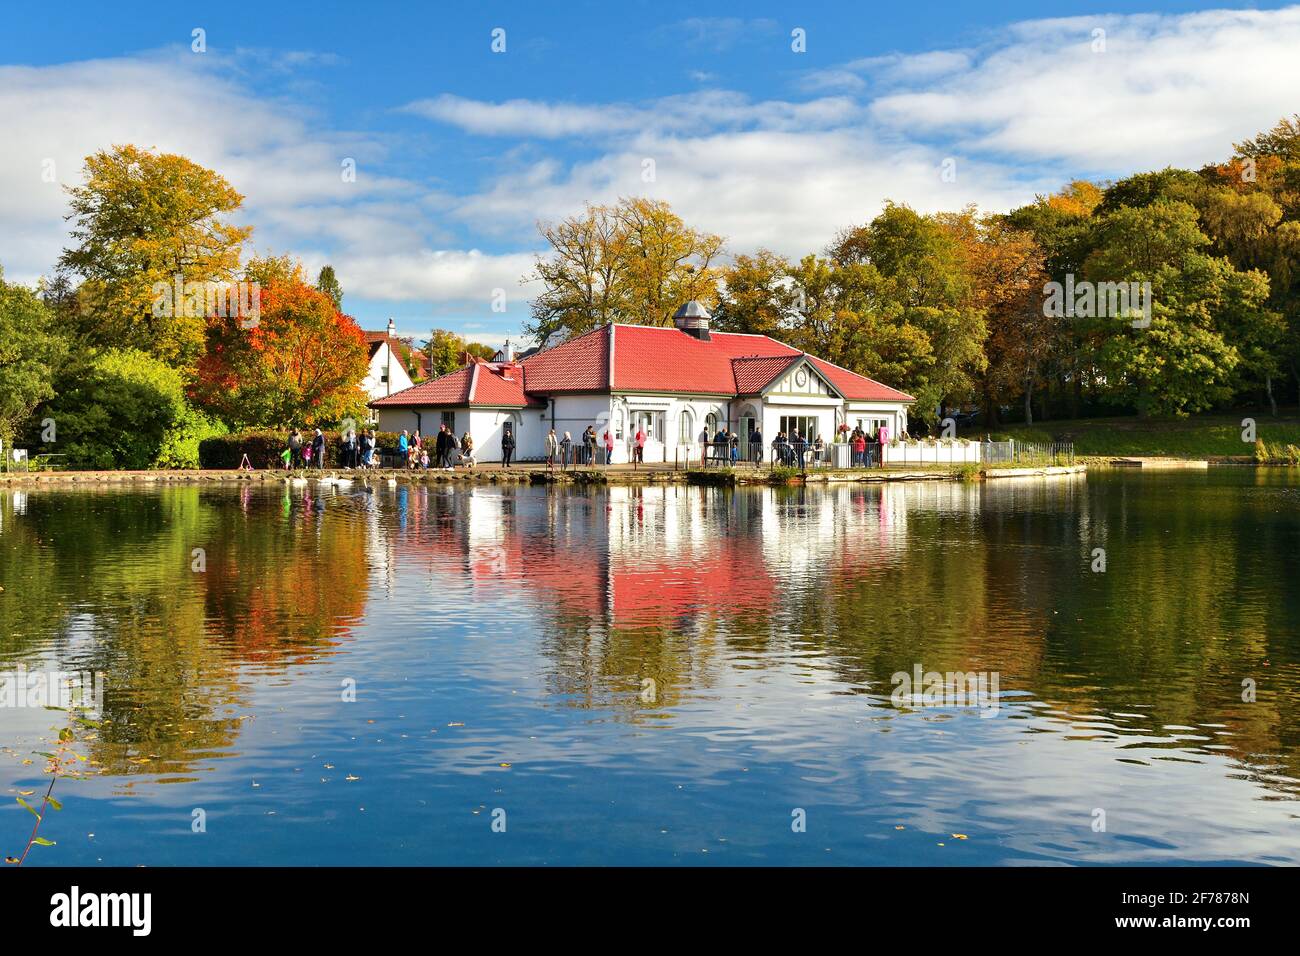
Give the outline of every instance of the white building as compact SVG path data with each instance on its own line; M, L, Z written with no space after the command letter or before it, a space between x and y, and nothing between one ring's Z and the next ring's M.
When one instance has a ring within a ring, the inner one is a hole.
M560 438L568 431L577 447L587 425L594 426L602 448L607 430L614 437L614 463L630 461L633 438L640 429L647 437L643 459L648 462L699 460L703 441L724 428L740 435L742 456L748 457L749 436L757 430L765 451L779 431L831 443L841 425L860 426L872 436L885 427L890 438L905 433L911 396L762 335L709 332L709 313L694 301L678 310L674 328L610 324L515 362L478 362L449 374L371 401L382 431L419 430L423 436L436 433L440 424L449 424L458 435L470 431L480 461L500 461L502 434L509 428L516 437L516 459L537 459L544 455L544 438L552 427Z
M403 360L405 345L395 337L395 323L390 317L386 332L364 331L369 351L369 367L367 375L361 386L371 402L410 388L413 384Z

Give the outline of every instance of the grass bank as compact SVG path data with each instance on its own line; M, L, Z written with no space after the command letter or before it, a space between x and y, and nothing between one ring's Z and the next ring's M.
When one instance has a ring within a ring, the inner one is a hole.
M1078 457L1120 457L1231 458L1254 459L1254 445L1243 440L1243 419L1250 418L1256 422L1257 436L1271 446L1300 445L1300 417L1293 412L1274 418L1266 413L1245 412L1237 414L1200 415L1182 419L1161 417L1143 419L1133 416L1051 421L1030 426L1013 425L987 431L994 440L1012 439L1030 442L1072 441ZM984 438L985 430L971 429L961 437Z

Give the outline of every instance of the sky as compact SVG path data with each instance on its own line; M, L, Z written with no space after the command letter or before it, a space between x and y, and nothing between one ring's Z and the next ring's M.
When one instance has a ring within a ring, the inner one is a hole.
M543 244L537 226L580 212L584 204L638 195L667 200L689 225L723 235L730 255L766 248L795 257L823 250L841 228L869 221L889 199L923 211L1012 208L1077 178L1103 180L1170 165L1194 168L1229 157L1233 144L1300 110L1300 5L1208 5L1184 2L822 3L441 3L226 3L187 10L172 2L62 3L57 10L7 0L0 21L0 264L8 281L32 282L49 273L68 240L66 185L78 182L86 155L125 142L181 154L224 175L246 198L235 220L255 228L249 252L297 255L312 273L332 263L345 291L344 309L371 330L394 318L399 332L423 338L438 327L493 345L519 337L536 284L526 279Z

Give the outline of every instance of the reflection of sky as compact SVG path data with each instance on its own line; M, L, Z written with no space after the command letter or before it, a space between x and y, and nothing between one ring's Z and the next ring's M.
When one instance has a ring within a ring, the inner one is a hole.
M669 488L637 499L572 499L521 490L504 534L500 493L380 492L369 506L347 506L371 558L371 592L364 616L340 652L277 674L246 668L241 730L228 753L202 761L186 782L161 786L150 774L67 784L58 863L592 863L757 862L854 864L1300 862L1292 801L1252 779L1239 762L1143 718L1136 702L1128 716L1067 710L1012 691L991 720L963 710L898 711L888 705L888 674L855 684L845 647L777 628L764 643L746 639L725 614L707 628L655 631L645 614L678 611L676 599L637 601L632 630L617 635L636 651L664 641L670 655L693 662L663 705L638 704L635 681L610 654L617 577L681 555L700 576L710 555L737 556L719 546L717 512L706 522L693 492ZM923 486L897 486L899 493L808 495L796 500L758 491L752 514L794 544L774 551L765 533L750 548L748 570L787 588L810 587L835 561L896 563L909 546L908 520L930 510L956 520L979 510L978 490L948 486L947 499ZM3 742L31 744L38 727L3 716ZM39 782L8 760L0 763L0 788ZM568 693L556 689L555 672L570 665L586 670ZM807 810L808 833L791 833L790 811ZM555 622L578 609L586 625L571 633ZM194 807L207 811L207 834L189 832ZM490 832L491 810L508 814L507 834ZM1094 808L1106 810L1107 832L1092 832ZM346 679L356 680L357 702L339 699ZM1221 728L1200 727L1188 735L1223 740ZM1048 507L1022 490L1017 508ZM0 834L11 833L18 817L0 813ZM889 533L880 535L881 513L890 514Z

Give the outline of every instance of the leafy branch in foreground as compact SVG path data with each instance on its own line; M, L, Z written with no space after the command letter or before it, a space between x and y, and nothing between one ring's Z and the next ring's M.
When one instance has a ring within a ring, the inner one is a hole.
M17 802L35 816L36 820L26 845L19 857L5 856L5 863L21 867L34 846L48 847L56 845L54 841L41 837L39 833L46 813L50 810L62 811L62 803L53 797L53 790L60 777L78 778L83 775L76 765L87 762L87 758L76 751L77 737L75 728L97 729L100 723L84 716L77 707L66 708L47 706L46 709L68 713L68 720L65 726L59 728L57 744L53 752L36 751L36 755L47 758L45 773L50 775L50 781L41 803L39 810L25 799L26 794L16 797Z

